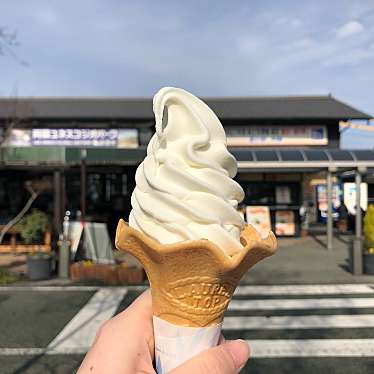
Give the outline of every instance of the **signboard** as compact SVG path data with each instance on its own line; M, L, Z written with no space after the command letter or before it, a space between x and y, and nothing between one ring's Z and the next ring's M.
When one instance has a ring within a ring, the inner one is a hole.
M349 213L355 215L356 211L356 184L354 183L344 183L343 192L344 190L344 203ZM360 204L361 208L365 211L367 210L368 202L368 188L367 183L361 183L360 188Z
M259 233L262 237L266 237L271 229L270 211L268 206L246 206L246 215L247 223L253 226Z
M275 214L275 227L276 235L283 236L291 236L295 235L295 215L293 211L276 211Z
M327 130L326 126L245 126L226 126L225 129L227 136L227 142L228 146L278 146L327 145L328 141Z
M138 129L96 129L92 128L88 129L80 128L59 129L45 128L40 129L13 129L3 145L18 147L43 146L91 147L127 148L134 148L138 147Z
M79 221L71 221L69 222L68 231L68 239L70 243L71 257L72 261L75 258L82 235L83 231L83 223Z
M113 250L110 238L108 232L106 223L89 222L85 222L84 227L84 246L86 253L87 258L97 262L106 263L114 263Z

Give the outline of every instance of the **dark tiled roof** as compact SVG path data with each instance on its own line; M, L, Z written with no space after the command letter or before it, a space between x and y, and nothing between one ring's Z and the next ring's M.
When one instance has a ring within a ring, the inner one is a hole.
M82 120L87 119L106 120L111 119L115 120L122 119L153 119L152 104L152 99L148 98L51 98L18 98L14 99L0 98L0 118L10 118L19 117L25 119L73 119ZM341 120L354 119L368 119L372 117L330 96L286 97L242 97L220 98L202 98L206 103L213 109L220 119L320 119L337 119Z

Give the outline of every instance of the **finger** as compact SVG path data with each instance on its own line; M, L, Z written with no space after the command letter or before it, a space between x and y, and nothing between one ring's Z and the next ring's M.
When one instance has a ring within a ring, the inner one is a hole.
M149 289L148 289L142 293L129 307L117 315L118 319L121 319L125 314L127 318L134 317L138 319L140 318L151 319L153 314L152 311L152 304L151 293Z
M127 308L111 320L109 322L119 328L126 322L127 327L126 331L122 330L128 337L131 328L134 332L134 339L139 333L146 340L153 359L154 351L153 321L152 302L151 293L149 289L147 289Z
M189 373L200 374L236 374L244 366L248 359L250 354L250 350L248 344L242 340L237 340L233 341L230 341L205 351L196 356L172 371L171 374L185 374Z
M105 323L100 329L93 344L85 358L80 368L79 373L88 373L95 369L99 373L110 373L112 374L142 372L153 373L152 364L154 353L154 345L152 315L152 305L150 292L146 291L140 296L125 310Z

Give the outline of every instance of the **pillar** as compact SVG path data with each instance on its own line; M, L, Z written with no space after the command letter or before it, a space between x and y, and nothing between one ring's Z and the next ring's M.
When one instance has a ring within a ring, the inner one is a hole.
M361 190L362 174L367 170L364 168L358 168L355 173L356 195L356 200L355 235L353 241L353 252L352 256L353 258L353 262L352 271L354 275L361 275L363 272L363 251L362 228L362 224L361 201Z
M332 188L333 190L332 181L332 170L329 168L327 172L327 249L332 251L333 247L333 210L332 203L333 193Z
M361 186L362 178L361 174L359 170L357 170L355 174L356 194L356 204L355 202L356 208L356 214L355 221L356 219L355 226L355 237L361 239L362 235L362 222L361 201Z
M86 210L86 173L87 175L86 168L86 159L87 153L86 149L82 149L81 152L81 174L80 176L81 186L80 202L81 218L83 222L85 220Z
M61 200L62 192L62 188L61 171L59 170L55 170L53 174L53 200L54 205L53 212L54 216L53 217L53 221L54 229L57 234L61 233L62 229L62 223L63 213L61 209L62 207Z

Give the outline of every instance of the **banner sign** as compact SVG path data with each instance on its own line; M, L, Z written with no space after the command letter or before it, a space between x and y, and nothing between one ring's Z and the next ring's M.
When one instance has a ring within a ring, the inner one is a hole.
M113 129L73 128L62 129L42 128L40 129L13 129L4 144L8 146L24 147L33 146L56 146L79 147L99 147L122 148L134 148L138 147L138 129Z
M226 126L225 129L227 136L227 142L228 146L290 146L313 145L327 145L328 141L327 130L326 126L244 126Z
M269 207L267 206L246 206L246 215L247 223L253 226L259 233L262 237L266 237L271 229L271 223Z
M279 204L290 204L291 202L291 190L289 186L276 186L276 190L275 188L276 194L276 203Z
M344 183L344 203L349 213L355 215L356 213L356 184L351 182L346 182L348 183ZM367 183L363 182L360 186L360 202L361 208L365 211L367 210L368 204L368 187Z
M319 212L322 222L325 222L327 218L328 203L327 192L327 186L324 184L316 186L317 198L317 208ZM341 198L342 192L340 184L334 184L332 187L332 204L333 218L338 218L338 210L341 204Z

